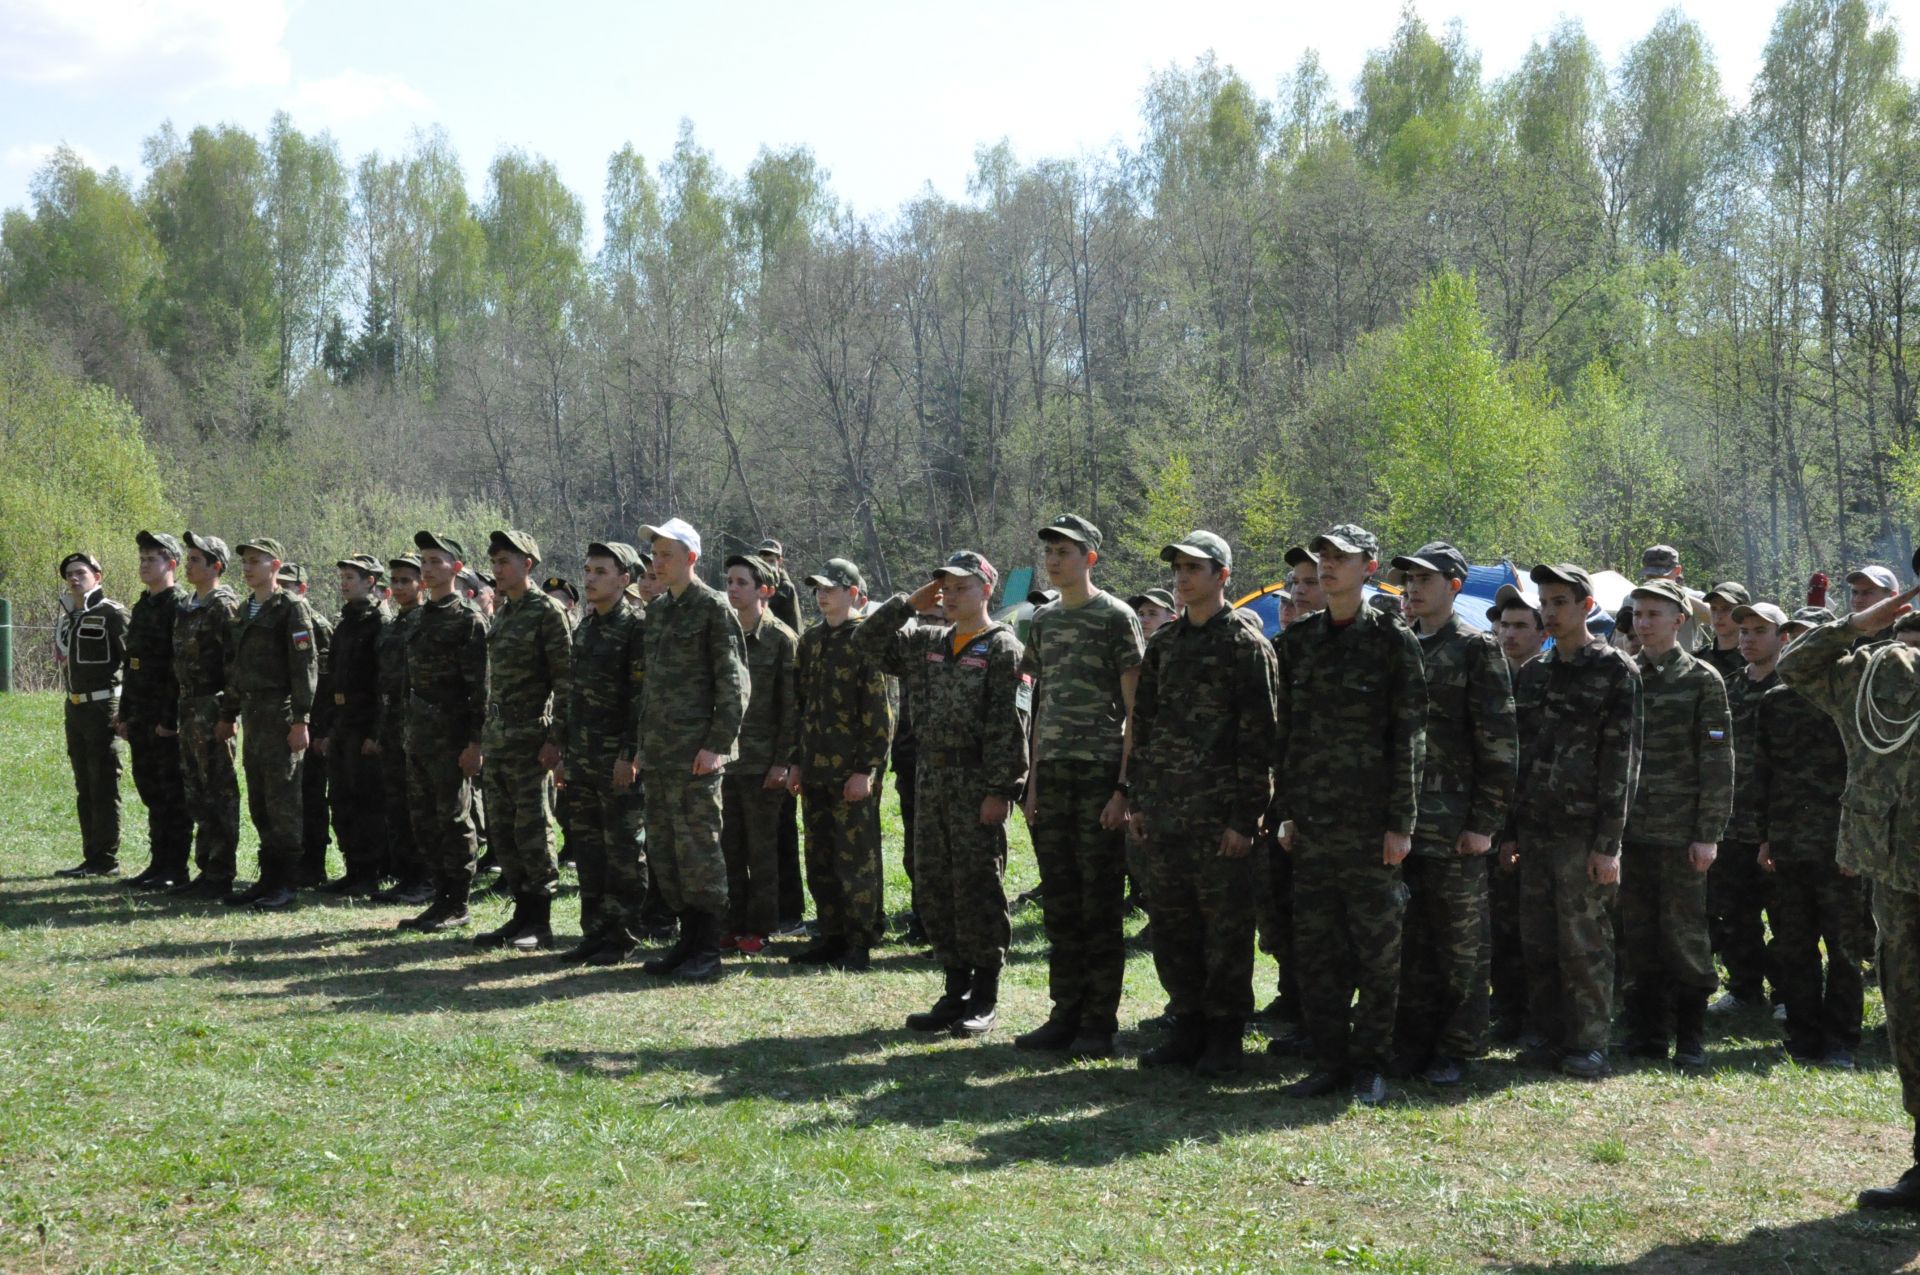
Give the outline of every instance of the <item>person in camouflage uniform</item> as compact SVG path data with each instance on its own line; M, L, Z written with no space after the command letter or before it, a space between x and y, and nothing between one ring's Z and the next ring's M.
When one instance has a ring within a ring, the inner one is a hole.
M83 855L81 863L54 873L61 878L118 875L121 803L119 785L121 765L115 727L127 657L126 638L129 621L128 610L103 592L100 565L92 555L82 552L67 555L58 569L69 590L69 607L58 623L63 688L66 693L65 728L67 752L74 776Z
M625 960L636 950L648 882L647 860L641 844L642 803L637 789L638 707L643 668L644 609L628 600L627 589L641 568L641 556L624 542L596 542L587 546L582 576L583 610L572 634L572 674L566 707L562 783L570 792L581 911L582 943L560 955L563 962L612 966Z
M1000 974L1011 938L1004 879L1007 850L1005 822L1026 781L1031 680L1021 672L1022 646L1010 628L989 618L988 608L998 577L994 566L979 553L955 552L915 594L893 596L854 630L854 651L893 677L917 679L919 723L927 765L918 773L916 848L924 927L945 976L944 992L927 1011L907 1017L909 1029L980 1035L995 1025ZM939 624L916 618L937 603L947 620Z
M1883 599L1840 622L1818 625L1786 648L1779 661L1780 679L1823 711L1839 726L1849 763L1835 861L1840 871L1854 873L1871 881L1873 917L1878 931L1877 964L1885 1009L1888 1041L1900 1079L1904 1108L1914 1124L1913 1163L1893 1186L1863 1191L1857 1199L1861 1208L1920 1210L1920 817L1920 750L1912 746L1913 704L1920 699L1920 648L1896 642L1855 649L1858 638L1887 630L1910 607L1916 588Z
M197 830L194 850L198 876L175 887L172 893L206 899L221 899L233 888L239 830L238 787L232 742L219 738L220 701L232 639L236 633L240 599L221 579L231 554L224 540L188 531L185 536L185 571L193 592L176 609L172 651L179 696L178 707L184 798L190 819Z
M859 568L846 559L833 559L805 581L813 590L823 619L801 637L796 664L800 719L788 790L801 797L806 829L806 872L817 915L818 940L789 959L798 964L832 965L850 972L864 971L885 924L879 807L875 789L885 764L893 726L893 711L883 674L857 655L850 640L863 620L856 614L867 588Z
M1752 715L1753 744L1741 763L1752 771L1750 779L1737 767L1738 801L1750 793L1755 806L1756 861L1775 886L1767 905L1774 936L1770 968L1787 1013L1786 1042L1789 1054L1802 1063L1851 1070L1861 1037L1864 1000L1859 917L1862 882L1855 873L1837 868L1835 856L1847 777L1846 745L1832 718L1804 694L1775 677ZM1824 608L1799 610L1790 621L1772 606L1741 608L1743 647L1751 645L1772 669L1782 644L1791 636L1834 619ZM1776 621L1771 649L1747 635L1761 623Z
M286 554L276 539L258 536L237 546L250 596L239 608L229 646L231 652L221 699L219 737L229 741L240 727L250 817L260 838L260 875L253 887L227 896L226 904L273 911L293 906L302 867L303 770L307 763L318 678L314 617L304 601L281 588L279 572Z
M1493 840L1504 825L1517 776L1518 740L1510 674L1495 638L1463 627L1455 613L1455 599L1467 577L1466 558L1449 544L1435 541L1391 563L1405 574L1407 612L1416 624L1426 692L1425 750L1411 854L1402 867L1410 898L1402 940L1402 967L1395 1049L1400 1060L1435 1085L1459 1084L1469 1060L1484 1051L1489 1012L1490 942L1488 887Z
M516 530L495 530L489 538L489 557L500 596L488 632L490 699L482 740L484 785L493 822L491 848L500 861L502 889L514 898L513 913L499 926L474 937L475 946L535 950L552 946L551 900L559 885L552 831L553 773L560 763L564 738L563 710L571 691L572 635L563 607L531 582L531 572L540 560L540 546L530 534Z
M1712 638L1699 649L1688 651L1721 675L1723 683L1731 689L1735 675L1743 673L1746 662L1738 647L1738 625L1732 618L1733 609L1751 603L1751 594L1744 584L1736 581L1727 581L1715 585L1703 596L1710 615L1709 625ZM1689 617L1693 602L1688 598Z
M1145 649L1138 618L1122 599L1093 586L1091 574L1104 539L1098 526L1069 512L1039 530L1047 573L1060 595L1034 610L1020 670L1034 681L1033 766L1023 806L1039 870L1053 1007L1046 1023L1015 1038L1019 1048L1065 1051L1084 1058L1112 1056L1125 968L1126 825L1129 802L1129 722Z
M1765 1005L1770 962L1762 916L1769 904L1771 877L1759 866L1758 849L1763 791L1754 784L1758 710L1763 697L1779 684L1775 666L1780 645L1779 629L1787 617L1770 603L1752 604L1744 597L1726 615L1735 637L1740 662L1729 670L1728 661L1701 657L1723 675L1729 705L1735 781L1733 805L1725 836L1707 878L1709 929L1713 951L1727 967L1727 993L1708 1005L1710 1015ZM1708 596L1718 632L1720 600L1746 590L1733 585L1719 585Z
M743 632L751 695L739 731L739 756L722 776L722 846L728 874L728 934L721 947L751 955L759 955L778 923L779 816L786 801L787 768L798 729L796 671L798 636L766 607L776 583L775 569L760 555L736 555L726 560L726 595Z
M794 633L798 634L801 628L798 591L785 567L784 549L780 541L770 538L761 541L755 555L770 567L774 577L773 591L766 608Z
M1328 607L1282 634L1277 645L1276 799L1269 817L1293 863L1293 924L1305 1026L1315 1053L1315 1070L1285 1091L1292 1097L1322 1096L1350 1086L1353 1099L1370 1106L1385 1100L1385 1074L1391 1055L1401 969L1401 937L1408 896L1401 865L1411 850L1424 750L1426 709L1419 644L1403 622L1366 605L1363 586L1379 567L1377 539L1359 526L1342 523L1310 541Z
M1520 934L1520 876L1512 842L1507 840L1489 873L1491 1037L1504 1044L1519 1040L1524 1030L1527 994L1527 975ZM1496 592L1495 605L1486 612L1512 683L1517 683L1520 669L1543 650L1546 635L1536 599L1514 584L1505 584Z
M1641 634L1642 761L1639 784L1623 834L1621 908L1632 982L1628 997L1628 1051L1636 1057L1667 1059L1669 1014L1673 1025L1673 1061L1677 1067L1704 1067L1704 1022L1706 1002L1717 985L1707 925L1706 875L1715 859L1732 810L1735 762L1725 685L1710 665L1677 647L1678 631L1687 613L1687 600L1674 582L1656 579L1635 588L1636 628Z
M150 863L130 884L145 889L172 889L187 877L193 826L186 807L179 735L178 696L172 650L176 613L188 593L174 582L182 555L180 542L170 534L141 531L135 539L140 551L140 574L145 591L132 608L126 637L127 665L115 730L128 742L135 785L148 813Z
M328 741L332 730L335 706L331 678L332 621L312 604L309 595L309 576L304 566L283 562L277 577L283 591L308 604L313 629L317 682L311 731L312 744L307 762L302 768L302 855L295 883L299 887L313 887L325 882L330 829Z
M1640 676L1632 660L1589 632L1586 619L1594 603L1591 577L1574 564L1539 564L1530 571L1546 631L1556 642L1552 651L1524 665L1514 685L1521 751L1517 795L1503 856L1516 856L1520 871L1522 942L1528 977L1528 1025L1519 1059L1525 1065L1555 1067L1578 1078L1597 1079L1606 1074L1614 981L1614 932L1611 915L1620 877L1620 842L1639 778L1641 735Z
M722 772L738 755L738 738L750 691L743 632L725 596L693 575L702 545L698 531L677 517L640 530L651 541L655 569L666 589L649 608L642 646L644 670L639 709L640 766L646 790L646 826L649 860L663 901L679 920L679 937L668 950L642 966L647 974L692 979L711 977L719 972L721 929L729 909L728 870L721 844Z
M560 830L560 838L556 861L557 868L565 868L574 866L574 856L571 841L571 797L564 786L555 784L554 815ZM571 582L560 576L548 576L541 583L542 590L560 606L566 619L570 636L579 618L579 591ZM564 719L565 702L556 700L555 707L556 718Z
M1239 1070L1243 1024L1252 1008L1254 909L1252 846L1272 797L1275 732L1275 668L1273 652L1256 620L1227 606L1225 590L1231 573L1231 551L1221 536L1197 530L1161 551L1161 560L1173 563L1176 595L1185 608L1182 617L1161 629L1147 649L1134 701L1132 761L1140 782L1129 814L1134 833L1146 844L1149 870L1148 908L1156 970L1170 999L1168 1039L1139 1057L1142 1067L1190 1066L1204 1076L1225 1076Z
M419 619L421 594L420 561L416 553L404 553L387 561L393 604L390 622L383 628L377 650L379 701L376 717L376 754L382 761L386 836L385 867L395 883L373 895L377 902L419 905L435 897L432 873L415 832L407 774L405 723L407 708L406 648L409 626Z
M380 700L379 649L390 620L376 595L384 570L378 560L362 553L336 562L343 607L327 655L332 706L325 752L332 817L345 866L344 876L322 887L325 892L346 896L371 896L386 871L387 849L385 790L377 727Z
M467 556L463 544L448 535L422 530L414 536L428 599L408 626L406 636L407 703L405 748L413 827L435 885L435 897L424 912L400 922L398 927L433 934L467 924L478 848L472 813L472 788L482 766L482 740L489 696L486 622L480 612L460 597L453 583Z

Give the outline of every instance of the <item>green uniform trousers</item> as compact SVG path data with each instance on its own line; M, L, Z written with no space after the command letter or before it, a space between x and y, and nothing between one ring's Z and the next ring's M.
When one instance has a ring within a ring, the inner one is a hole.
M486 756L482 776L490 827L489 848L501 866L501 888L512 897L552 897L558 889L558 869L550 816L553 800L552 772L538 762L538 753L543 741L502 746Z
M1337 830L1295 826L1292 850L1294 927L1304 1025L1323 1071L1386 1071L1391 1057L1401 974L1401 939L1409 895L1400 867L1383 864L1379 835L1357 836Z
M110 700L65 705L65 732L67 751L74 778L83 857L86 866L102 870L118 867L121 805L119 782L122 767L118 742L113 727L113 706Z
M183 787L188 811L196 829L194 856L199 875L215 882L232 882L237 872L236 858L239 829L239 794L233 742L216 737L220 722L217 696L182 698L180 708Z
M728 906L723 921L730 933L767 937L778 925L779 820L787 795L784 788L765 788L765 769L749 772L723 774L721 844L726 867Z
M1774 934L1770 960L1787 1013L1787 1039L1796 1050L1819 1054L1836 1047L1856 1051L1861 1040L1864 997L1859 907L1863 884L1858 878L1843 877L1832 863L1790 863L1777 864L1768 911ZM1823 976L1822 944L1826 950Z
M249 814L259 836L260 880L271 885L295 886L301 873L303 776L309 752L292 753L287 744L289 703L284 699L263 698L242 701L240 720L242 761L245 771Z
M721 843L723 809L722 773L698 776L655 769L645 772L645 821L647 848L653 879L667 908L677 916L697 911L724 923L729 913L728 870Z
M1125 971L1124 907L1127 864L1125 831L1102 829L1099 816L1115 792L1113 767L1106 762L1042 761L1036 766L1037 804L1031 837L1040 877L1044 926L1049 945L1049 991L1056 1017L1075 1019L1088 1031L1115 1031ZM1151 882L1155 856L1149 849L1142 856ZM1152 914L1152 889L1149 885L1149 910Z
M629 946L638 940L649 875L641 828L643 806L638 783L623 789L611 783L611 761L588 764L570 760L566 788L571 794L572 835L580 894L582 934Z
M457 762L467 743L458 733L444 730L439 712L415 703L406 726L407 781L412 809L412 824L428 878L443 890L469 889L475 874L478 844L473 815L473 783Z
M1709 997L1718 983L1712 955L1707 916L1707 875L1692 868L1686 847L1632 842L1623 847L1619 899L1629 983L1627 1010L1630 1030L1647 1037L1664 1037L1673 1005L1684 997Z
M814 900L818 932L822 937L843 939L852 947L873 947L884 933L884 882L881 857L880 786L876 783L868 800L853 803L844 799L841 784L803 784L801 793L805 827L804 853L808 888Z
M1593 884L1588 875L1588 844L1583 840L1569 843L1523 833L1519 839L1520 869L1520 930L1528 984L1527 1010L1528 1030L1553 1047L1572 1053L1606 1052L1611 1028L1615 956L1612 912L1618 887Z
M987 794L980 768L972 766L918 767L914 842L916 909L938 962L944 967L998 967L1004 964L1010 940L1010 922L1004 884L1008 839L1004 823L990 826L980 823L981 806Z
M1421 1065L1436 1055L1469 1060L1484 1052L1489 1019L1490 929L1488 885L1491 855L1465 856L1420 854L1417 849L1402 865L1409 898L1401 950L1402 975L1396 1031L1396 1054Z
M1148 907L1153 958L1172 1013L1220 1019L1244 1019L1252 1010L1252 975L1255 921L1252 857L1226 858L1218 853L1222 829L1220 800L1211 798L1188 807L1150 807L1147 812ZM1107 1022L1083 1014L1082 1025L1104 1028Z

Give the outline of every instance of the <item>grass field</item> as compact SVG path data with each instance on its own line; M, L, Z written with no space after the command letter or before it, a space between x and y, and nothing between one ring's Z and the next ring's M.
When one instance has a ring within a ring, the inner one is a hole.
M1044 959L1035 912L1020 915L999 1032L978 1042L913 1038L899 1022L937 992L932 963L904 946L883 949L871 975L804 974L775 961L738 962L717 984L657 986L634 967L570 973L546 957L474 953L463 938L396 935L397 908L326 902L277 917L154 901L112 884L56 882L49 873L78 859L57 697L0 696L0 1269L26 1271L1049 1271L1142 1268L1181 1270L1885 1272L1910 1268L1920 1253L1920 1225L1857 1217L1851 1194L1906 1167L1909 1136L1877 1029L1856 1075L1804 1070L1782 1059L1760 1018L1712 1041L1713 1074L1701 1080L1637 1068L1597 1087L1518 1071L1497 1055L1454 1096L1407 1086L1381 1111L1276 1097L1299 1069L1259 1054L1230 1086L1140 1072L1128 1061L1060 1066L1013 1050L1011 1035L1045 1016ZM1135 949L1122 1018L1129 1025L1161 1006L1149 957ZM128 779L126 869L145 865L144 823ZM1031 856L1020 836L1014 877L1031 884ZM571 934L578 914L570 892L555 911Z

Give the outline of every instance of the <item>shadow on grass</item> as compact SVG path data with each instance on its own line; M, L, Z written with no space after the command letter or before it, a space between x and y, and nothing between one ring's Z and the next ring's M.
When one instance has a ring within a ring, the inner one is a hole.
M1762 1227L1734 1240L1664 1244L1628 1261L1616 1263L1575 1262L1502 1266L1498 1268L1516 1275L1753 1275L1760 1272L1818 1273L1822 1275L1885 1275L1909 1269L1920 1255L1920 1219L1849 1213L1780 1227Z

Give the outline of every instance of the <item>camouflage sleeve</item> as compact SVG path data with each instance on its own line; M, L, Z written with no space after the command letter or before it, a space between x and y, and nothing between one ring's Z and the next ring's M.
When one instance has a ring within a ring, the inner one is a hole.
M289 597L290 607L286 628L290 692L290 724L309 723L312 719L318 686L319 657L314 629L314 619L308 605L298 597Z
M1141 674L1136 688L1132 721L1132 750L1128 763L1129 774L1135 777L1138 804L1144 809L1151 809L1157 772L1153 755L1153 747L1158 705L1158 673L1153 651L1150 647L1141 667Z
M1476 717L1473 730L1474 768L1473 792L1466 827L1470 831L1493 837L1505 823L1517 784L1518 742L1515 702L1510 672L1496 643L1478 639L1471 643L1470 694Z
M1411 631L1394 624L1389 630L1396 640L1389 683L1393 698L1389 763L1385 801L1388 830L1410 835L1416 823L1419 786L1425 754L1426 695L1424 669L1417 640Z
M1700 793L1696 808L1696 823L1691 839L1696 842L1717 843L1722 839L1732 813L1736 761L1733 748L1731 715L1725 684L1717 675L1703 680L1696 725L1698 733Z
M853 740L854 771L864 771L877 777L888 761L893 729L894 709L886 678L878 669L867 669L859 676L861 709L855 716L856 734Z
M734 752L751 693L751 681L747 670L744 633L732 608L723 602L717 602L710 609L707 631L713 686L714 713L704 745L704 749L724 756Z
M1234 655L1236 721L1235 742L1235 778L1228 827L1249 839L1255 835L1273 800L1275 721L1275 664L1270 643L1262 636L1245 630L1237 637Z
M1642 720L1640 679L1623 657L1615 661L1614 685L1603 710L1596 763L1596 798L1597 806L1592 853L1617 855L1637 783L1640 758Z
M637 760L639 751L639 721L646 664L644 646L645 622L642 620L626 627L627 649L624 663L627 679L626 695L628 711L621 716L624 726L618 747L618 759Z
M1790 644L1779 659L1777 669L1782 681L1794 688L1836 720L1850 708L1851 683L1857 661L1852 646L1856 633L1845 620L1815 627Z
M809 752L809 744L812 731L811 715L808 711L808 693L811 688L811 670L817 658L814 630L810 629L799 637L796 649L794 681L794 701L795 723L788 765L804 764Z
M475 744L482 738L491 690L486 622L477 614L473 612L460 658L462 680L467 689L466 703L467 741Z
M797 643L781 634L780 654L775 663L771 691L776 696L775 709L772 718L774 729L769 754L774 765L790 765L798 744L799 720L799 693L797 673Z
M332 634L330 626L318 612L313 612L313 620L316 678L316 684L312 723L314 733L322 736L329 735L334 728L338 716L333 698L332 653Z
M1289 744L1291 725L1290 663L1291 656L1284 632L1272 641L1275 671L1275 722L1273 736L1274 785L1272 799L1267 815L1267 827L1277 835L1282 824L1290 818L1284 764Z
M222 723L233 723L238 720L239 712L238 700L231 688L231 674L238 647L240 617L244 612L244 602L224 610L220 619L218 639L221 651L222 673L222 688L217 695L217 712Z
M1116 620L1111 629L1113 648L1110 654L1113 666L1123 672L1138 668L1144 659L1145 642L1139 619L1129 606L1123 612L1115 612Z
M1775 765L1770 754L1775 736L1776 694L1795 694L1793 690L1777 687L1762 696L1753 716L1755 737L1750 753L1753 772L1748 781L1754 800L1757 841L1764 843L1771 840L1771 815L1772 811L1771 784Z
M572 635L563 612L557 607L547 609L541 621L539 641L551 688L553 709L547 740L556 747L564 747L566 707L570 701L573 674Z
M986 679L984 714L982 725L982 766L989 792L1016 801L1023 792L1027 775L1029 716L1024 693L1025 677L1020 670L1023 648L1011 631L998 632L990 649Z
M905 594L897 594L872 612L856 629L850 640L851 647L867 663L894 677L905 677L910 675L915 644L912 636L916 617Z

